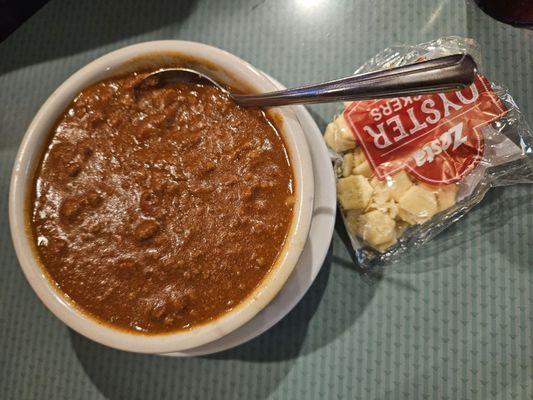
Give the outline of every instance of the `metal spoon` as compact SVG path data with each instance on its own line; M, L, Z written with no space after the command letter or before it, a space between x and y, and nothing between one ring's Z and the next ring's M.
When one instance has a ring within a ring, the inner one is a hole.
M477 69L476 64L470 55L457 54L385 70L347 77L323 83L261 94L253 95L244 95L232 93L226 88L211 78L195 70L183 68L162 69L149 75L133 88L138 96L143 90L162 86L168 83L185 83L208 84L216 86L225 92L238 104L245 107L256 107L279 106L293 104L315 103L397 97L447 91L461 89L473 83Z

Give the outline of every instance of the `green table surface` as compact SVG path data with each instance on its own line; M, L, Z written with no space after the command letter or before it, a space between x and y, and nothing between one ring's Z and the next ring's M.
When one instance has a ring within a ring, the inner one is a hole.
M70 74L98 56L128 44L155 39L180 39L204 42L235 53L289 86L348 75L361 63L385 47L400 43L416 43L447 35L461 35L475 38L483 47L485 72L508 87L526 116L533 124L533 32L504 25L486 16L471 3L458 0L250 0L181 0L96 0L80 2L54 0L47 5L0 45L0 399L414 399L533 399L533 185L494 189L472 212L425 247L404 257L373 285L368 285L352 266L348 251L336 232L327 259L314 285L296 308L272 329L249 343L217 355L187 359L176 359L125 353L98 345L71 331L47 311L30 288L19 267L9 235L7 202L11 166L25 129L44 100ZM312 114L322 129L336 110L336 105L311 106Z

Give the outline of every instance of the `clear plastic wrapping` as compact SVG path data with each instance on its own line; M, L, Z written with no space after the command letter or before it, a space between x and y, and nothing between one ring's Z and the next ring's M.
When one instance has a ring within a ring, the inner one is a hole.
M480 74L475 84L467 90L453 93L371 101L345 103L343 109L326 128L324 138L331 151L337 179L337 193L340 211L346 226L357 262L364 268L392 262L407 250L420 246L460 218L482 200L489 187L522 183L533 183L533 136L518 107L506 89L484 77L479 46L473 40L457 37L449 37L413 46L398 46L384 50L354 72L358 74L394 67L450 54L470 53L477 62Z

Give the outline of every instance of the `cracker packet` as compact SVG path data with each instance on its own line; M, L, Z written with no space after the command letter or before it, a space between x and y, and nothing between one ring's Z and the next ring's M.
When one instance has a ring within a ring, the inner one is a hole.
M331 152L337 180L337 197L341 213L359 266L364 268L397 260L402 253L424 244L451 224L457 221L479 202L491 187L533 182L533 135L518 107L507 90L483 75L479 45L471 39L456 37L447 37L414 46L400 46L386 49L360 67L355 73L360 74L458 53L469 53L480 67L473 85L460 91L386 99L346 102L342 110L325 129L324 138Z

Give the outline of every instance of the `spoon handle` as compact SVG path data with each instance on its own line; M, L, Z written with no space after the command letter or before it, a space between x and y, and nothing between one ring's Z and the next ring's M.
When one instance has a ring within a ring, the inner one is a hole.
M249 107L276 106L295 104L317 103L337 101L362 100L397 97L455 90L463 88L471 84L474 80L477 68L476 64L469 54L456 54L390 69L358 75L351 76L323 83L256 95L233 95L234 100L241 105Z

